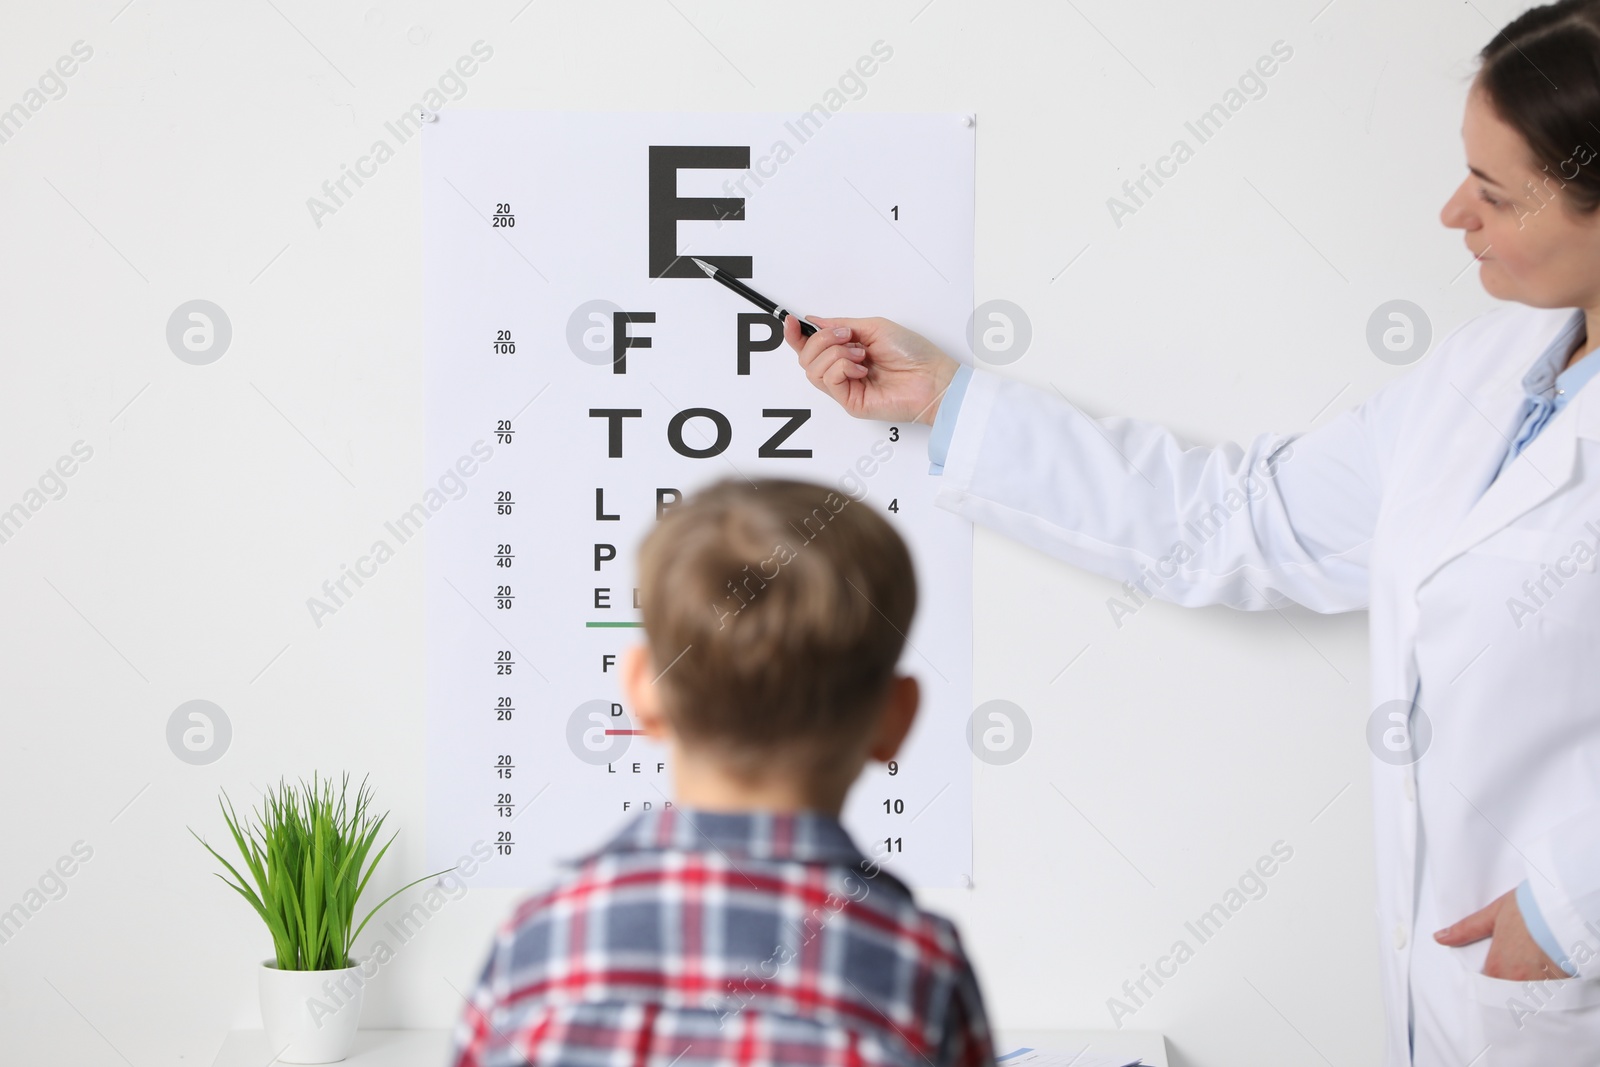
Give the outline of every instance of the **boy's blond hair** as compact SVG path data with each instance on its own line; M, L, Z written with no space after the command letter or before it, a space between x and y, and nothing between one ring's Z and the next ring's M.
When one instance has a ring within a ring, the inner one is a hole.
M865 742L886 696L915 611L918 589L906 544L872 505L819 484L787 479L718 481L671 508L640 545L639 576L644 625L665 715L682 742L713 752L734 772L753 778L775 763L822 776Z

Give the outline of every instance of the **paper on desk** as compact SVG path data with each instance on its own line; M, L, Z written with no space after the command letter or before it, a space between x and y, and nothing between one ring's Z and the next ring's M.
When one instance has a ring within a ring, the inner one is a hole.
M997 1063L1010 1067L1094 1067L1136 1067L1143 1062L1139 1059L1127 1060L1119 1056L1103 1054L1091 1054L1089 1045L1074 1051L1052 1050L1020 1047L997 1056Z

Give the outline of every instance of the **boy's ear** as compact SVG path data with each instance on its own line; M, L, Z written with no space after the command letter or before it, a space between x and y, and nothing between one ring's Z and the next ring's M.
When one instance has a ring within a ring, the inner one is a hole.
M920 704L920 688L916 677L908 675L897 675L891 680L887 699L868 752L869 757L878 762L887 762L895 757L907 737L914 722Z
M637 729L643 730L651 740L662 741L666 735L666 725L660 700L653 682L654 675L648 645L640 642L624 649L619 667L621 685Z

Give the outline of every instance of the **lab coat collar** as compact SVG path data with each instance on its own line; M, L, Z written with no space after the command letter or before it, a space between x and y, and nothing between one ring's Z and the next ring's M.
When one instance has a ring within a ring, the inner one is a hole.
M1512 332L1524 354L1508 354L1501 366L1475 386L1463 390L1457 382L1447 380L1446 387L1458 390L1467 405L1461 414L1467 429L1456 436L1461 450L1453 455L1436 457L1440 464L1454 467L1468 476L1436 479L1432 489L1439 516L1461 516L1458 524L1445 532L1442 549L1429 557L1418 579L1418 588L1447 564L1567 487L1577 467L1578 437L1600 439L1600 405L1593 390L1581 390L1489 487L1472 500L1497 469L1523 419L1526 399L1524 380L1535 361L1570 324L1573 308L1528 310L1533 319L1528 328Z

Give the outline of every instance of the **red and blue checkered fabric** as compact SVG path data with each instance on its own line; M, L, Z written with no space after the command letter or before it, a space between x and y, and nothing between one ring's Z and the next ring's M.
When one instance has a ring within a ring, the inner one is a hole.
M716 1067L746 1065L988 1067L995 1059L979 989L951 922L918 909L908 888L861 854L837 820L823 813L722 813L670 807L643 813L605 847L578 861L576 872L552 889L521 902L500 930L453 1036L451 1067Z

